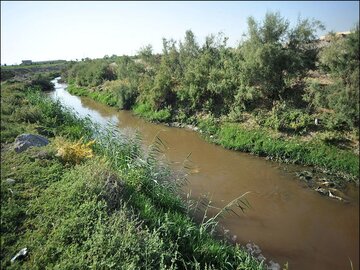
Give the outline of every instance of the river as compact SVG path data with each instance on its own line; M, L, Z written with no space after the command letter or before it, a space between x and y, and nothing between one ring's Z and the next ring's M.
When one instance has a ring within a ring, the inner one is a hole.
M208 195L215 206L222 207L243 193L251 191L246 197L252 207L243 212L238 212L239 216L228 214L220 222L234 237L235 241L244 245L248 243L255 243L260 247L264 256L283 265L287 261L290 269L325 269L330 270L351 269L351 261L354 269L359 269L359 193L357 187L349 187L347 194L351 200L347 203L319 195L316 191L309 189L292 172L294 166L281 164L248 154L229 150L206 142L195 131L150 123L133 115L128 111L120 111L87 98L74 96L66 92L66 84L59 84L55 78L55 91L51 92L50 96L55 99L59 99L63 104L74 109L81 117L88 116L95 122L105 125L109 122L116 124L120 129L131 134L139 131L145 145L150 145L158 135L167 145L166 156L173 164L181 164L191 152L192 168L189 172L188 183L185 187L186 191L191 191L192 198L198 198L203 194Z

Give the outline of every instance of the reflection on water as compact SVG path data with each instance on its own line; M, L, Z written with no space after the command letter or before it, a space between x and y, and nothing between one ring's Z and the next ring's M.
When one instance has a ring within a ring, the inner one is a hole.
M281 169L284 165L280 165L248 154L232 151L207 143L196 133L184 129L174 128L149 123L134 116L129 111L119 111L86 98L81 98L70 95L64 88L65 86L56 83L56 91L52 93L52 97L60 99L64 104L75 109L81 117L88 115L94 121L104 125L109 121L116 124L120 129L130 134L139 131L145 145L151 144L157 135L167 144L166 157L171 160L175 168L179 168L187 156L191 153L192 168L188 177L189 183L186 187L196 199L202 194L209 194L213 203L218 207L222 207L243 193L251 191L247 198L251 205L251 209L239 214L241 218L234 215L229 215L220 223L237 236L237 241L243 244L253 242L259 245L266 256L282 264L288 262L291 269L350 269L349 257L357 270L359 266L359 201L359 193L357 188L351 188L348 194L353 199L347 204L319 195L315 191L308 189L291 174Z
M91 105L87 104L89 99L82 99L76 96L69 94L66 90L66 85L58 83L58 77L52 81L55 85L55 90L49 94L51 98L58 99L63 104L67 107L74 110L80 117L88 117L97 123L101 125L105 125L109 122L116 125L118 124L118 116L114 115L112 111L108 111L104 110L98 111L91 109Z

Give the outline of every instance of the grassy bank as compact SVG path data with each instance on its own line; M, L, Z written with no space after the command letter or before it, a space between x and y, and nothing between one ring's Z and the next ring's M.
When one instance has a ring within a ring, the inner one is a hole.
M142 153L139 145L136 141L125 138L114 131L100 131L88 121L78 119L58 103L48 100L40 93L32 89L25 91L25 84L1 83L1 141L2 145L1 196L1 269L35 269L42 268L75 269L91 268L102 269L112 268L117 269L263 269L262 265L251 257L240 246L232 246L223 241L215 240L206 223L197 225L189 215L189 207L177 195L178 183L170 170L156 159L156 144L149 153ZM45 135L51 142L44 148L32 148L17 154L10 147L16 136L24 132ZM11 257L24 247L28 247L29 253L24 260L10 263ZM96 142L91 146L87 143L94 138Z
M117 104L117 100L115 96L111 93L105 91L99 92L101 91L92 91L88 88L80 87L78 87L72 84L70 84L67 89L69 93L80 96L83 96L91 98L94 100L109 106L116 106Z
M351 179L356 182L359 175L359 157L350 151L342 150L334 146L328 145L320 141L312 140L314 141L305 142L295 137L291 138L274 138L267 132L263 130L254 130L246 129L236 124L226 123L221 125L217 128L210 131L206 131L209 128L202 124L204 130L207 135L211 134L212 138L208 137L211 141L221 145L226 148L248 152L256 154L260 156L266 156L272 159L306 165L317 166L335 172L341 172L353 176Z

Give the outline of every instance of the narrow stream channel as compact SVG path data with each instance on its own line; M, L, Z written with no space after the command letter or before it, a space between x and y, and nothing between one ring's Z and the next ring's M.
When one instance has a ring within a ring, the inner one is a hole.
M53 98L58 99L65 105L72 108L81 116L89 115L92 120L105 125L109 121L116 124L119 128L130 133L139 131L146 145L150 145L157 134L168 146L166 153L167 158L173 162L183 162L191 152L191 159L194 169L189 172L187 191L191 190L192 198L198 198L203 194L208 194L215 206L222 207L246 191L251 191L247 198L252 207L243 213L239 213L240 217L228 213L220 224L228 229L232 235L236 235L236 241L244 245L248 243L256 243L261 249L265 257L281 264L288 262L290 269L325 269L330 270L351 269L351 261L354 269L359 269L359 192L357 187L348 187L347 194L350 198L350 202L346 203L320 195L315 191L308 188L291 173L284 171L285 167L292 169L290 165L283 165L244 153L227 150L215 145L205 142L198 133L184 129L168 127L147 122L134 116L128 111L119 111L86 98L74 96L66 92L66 84L59 84L55 78L54 82L56 90L49 95Z

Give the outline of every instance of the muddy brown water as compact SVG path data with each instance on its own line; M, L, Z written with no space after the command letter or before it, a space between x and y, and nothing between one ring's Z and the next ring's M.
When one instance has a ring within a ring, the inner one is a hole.
M57 98L65 105L73 108L81 116L89 115L91 119L104 125L109 121L116 124L119 128L131 134L139 131L146 145L153 143L156 136L160 137L167 145L166 156L176 167L180 167L182 163L190 153L191 165L192 169L188 171L188 183L185 187L186 191L191 191L192 198L198 198L203 194L208 195L215 206L222 207L243 193L250 191L246 198L252 206L243 213L238 211L239 217L233 214L226 215L220 222L240 244L255 243L260 247L264 256L269 260L276 261L282 265L288 261L289 269L351 269L351 261L354 269L359 269L359 196L358 187L348 186L347 194L350 198L350 203L345 203L320 195L315 191L308 188L292 173L285 169L293 170L294 166L280 164L247 154L224 149L218 146L205 142L198 133L189 130L150 123L133 115L127 111L119 111L87 98L73 96L66 91L66 85L59 84L55 80L56 90L49 95L53 98Z

